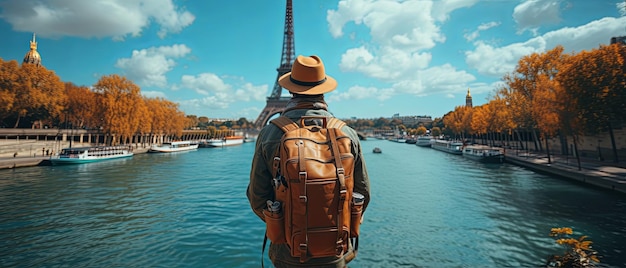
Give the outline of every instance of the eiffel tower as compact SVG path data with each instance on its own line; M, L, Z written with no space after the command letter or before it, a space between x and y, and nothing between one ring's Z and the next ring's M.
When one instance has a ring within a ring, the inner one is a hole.
M278 73L276 79L271 95L267 99L267 104L253 124L259 129L266 125L268 121L272 116L282 112L290 98L291 97L281 97L282 90L283 88L279 85L278 80L281 76L291 71L292 65L295 58L294 32L293 23L292 4L292 0L287 0L286 9L282 54L280 64L277 70Z

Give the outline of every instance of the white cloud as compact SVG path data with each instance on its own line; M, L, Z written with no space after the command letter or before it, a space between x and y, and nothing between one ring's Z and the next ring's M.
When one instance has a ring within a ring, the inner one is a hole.
M464 38L468 41L472 41L479 37L481 32L500 25L500 23L498 22L490 22L488 23L484 23L478 26L477 30L474 31L470 33L464 35Z
M558 45L563 45L565 53L578 52L585 50L590 50L596 48L601 44L608 44L611 37L622 35L623 29L623 25L626 24L626 17L614 18L606 17L578 27L568 27L546 33L544 35L533 38L521 43L515 43L501 47L497 47L481 42L475 42L475 50L465 52L466 62L469 66L475 69L482 74L497 77L502 77L505 73L513 71L519 60L523 56L535 53L540 53L552 49Z
M381 89L374 87L353 86L344 92L334 92L328 95L328 101L355 100L369 98L375 98L380 101L384 101L396 95L402 94L406 94L418 96L423 96L435 94L452 93L461 91L468 87L469 83L475 81L475 77L467 72L457 70L449 64L446 64L441 66L437 66L420 71L413 76L404 78L399 80L390 87Z
M146 91L142 90L141 93L144 96L150 98L160 98L167 99L167 97L165 93L161 91Z
M202 95L210 95L211 93L218 94L230 91L231 86L226 84L223 80L216 75L211 73L203 73L196 76L188 75L183 75L181 79L181 87L191 89Z
M175 58L183 57L191 52L190 48L183 44L177 44L179 45L155 47L139 50L134 50L130 58L126 58L118 59L115 66L123 70L126 76L130 79L144 86L149 86L166 87L168 83L166 74L173 69L176 64Z
M182 75L180 85L174 86L178 90L189 89L193 90L197 93L206 96L199 99L181 101L184 105L197 108L202 107L213 109L223 109L228 108L231 103L237 102L264 101L268 90L268 85L255 86L250 83L243 82L237 77L234 78L240 86L234 86L226 82L220 77L212 73L204 73L196 75Z
M518 33L522 33L526 30L529 30L536 34L538 28L543 25L548 24L555 24L560 22L560 4L561 0L527 0L514 8L513 17L518 26Z
M431 14L434 2L417 0L399 1L343 0L339 2L337 10L329 10L327 13L327 20L329 23L329 30L333 36L337 38L343 36L343 28L345 24L352 21L356 24L363 24L370 29L370 33L374 42L383 46L390 46L396 49L400 49L412 51L433 48L437 42L444 42L445 38L439 28Z
M395 81L410 75L420 69L428 66L432 56L428 53L408 52L390 47L386 46L375 52L376 56L366 48L362 47L350 49L343 54L341 59L340 66L341 70L347 72L360 72L367 76L386 81Z
M462 70L456 70L451 64L446 64L439 66L435 66L421 71L414 77L409 77L394 84L393 87L396 93L402 93L420 96L445 93L448 92L457 92L467 87L468 84L476 79L474 76Z
M369 29L371 37L369 42L358 47L348 49L343 53L339 66L343 72L357 72L391 86L383 89L357 86L350 88L347 92L337 93L329 99L338 100L356 98L375 97L379 100L385 100L396 94L409 94L421 96L448 90L448 84L459 86L476 79L472 75L454 70L449 64L431 68L427 68L432 60L432 54L427 51L446 40L440 28L440 24L448 19L448 14L457 9L473 5L477 1L431 1L417 0L395 1L343 0L338 3L337 9L327 11L327 18L330 33L336 38L343 36L344 26L351 22L357 25L362 25ZM433 80L443 76L447 78L442 85L434 86ZM445 74L435 74L436 70L449 72ZM488 23L487 27L496 26ZM489 29L484 27L480 29Z
M382 90L372 87L353 86L344 92L337 92L337 91L330 93L327 98L329 102L335 101L348 100L356 100L376 97L380 100L384 100L389 98L390 96L381 93L389 93Z
M194 15L180 7L175 6L172 0L87 0L6 0L0 3L1 10L0 17L12 25L13 29L17 31L36 32L42 36L54 37L71 36L89 38L93 37L100 38L111 37L115 39L123 39L127 36L139 36L152 21L161 26L157 34L162 38L169 33L178 33L184 28L192 24L195 19Z
M268 92L268 85L255 86L250 83L245 83L239 88L235 90L234 95L234 99L241 101L262 101L266 100L266 92Z

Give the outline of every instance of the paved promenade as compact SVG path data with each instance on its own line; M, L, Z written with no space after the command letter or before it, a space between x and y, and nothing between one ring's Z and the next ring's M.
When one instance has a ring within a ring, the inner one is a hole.
M506 152L505 161L517 165L542 173L548 174L583 183L626 194L626 161L616 163L609 161L600 161L588 158L581 158L580 170L576 158L571 156L551 155L549 162L546 154L529 153L514 150Z

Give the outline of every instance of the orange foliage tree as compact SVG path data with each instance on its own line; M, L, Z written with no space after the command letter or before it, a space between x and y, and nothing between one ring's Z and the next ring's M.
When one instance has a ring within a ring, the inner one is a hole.
M535 53L522 57L519 61L515 71L504 76L505 86L499 89L497 93L502 98L510 105L511 115L516 125L533 134L533 140L537 141L535 130L539 127L538 122L542 122L542 129L552 132L558 123L555 113L545 106L556 106L555 98L555 92L559 91L558 84L554 82L555 78L559 71L559 68L567 56L563 54L563 46L558 46L544 53ZM541 144L535 143L536 149L541 149Z
M13 101L7 112L15 121L14 128L20 127L20 120L25 118L29 120L32 128L38 123L41 128L41 119L58 120L62 114L63 106L65 102L64 85L56 74L52 71L48 70L44 67L31 64L24 64L15 70L16 63L9 62L9 65L2 64L7 68L3 71L10 71L15 72L14 75L9 75L5 83L13 85L7 89L13 93L1 99L8 99L12 98Z
M0 119L4 120L6 118L12 113L13 104L15 101L16 95L15 89L17 86L19 67L18 63L14 60L10 61L3 61L0 57Z
M65 93L67 97L67 101L65 107L66 115L68 123L73 127L82 128L84 127L89 128L99 127L100 125L95 114L98 110L98 105L96 99L96 93L92 92L88 87L82 86L76 86L75 84L67 82L69 83L65 83Z
M125 143L138 131L140 118L137 116L138 104L141 101L140 88L131 81L118 75L102 76L99 81L94 86L94 91L99 94L98 100L101 110L100 114L103 122L102 128L104 132L108 134L110 140L105 143L110 144Z
M614 160L618 161L612 122L621 121L626 121L626 47L620 44L614 44L609 46L602 46L591 51L583 51L572 58L564 68L559 78L561 85L567 89L567 97L575 101L570 104L578 114L578 118L587 134L595 134L608 130L611 137Z
M471 125L473 109L471 107L461 106L457 106L454 111L450 112L443 117L443 121L446 128L456 135L459 135L462 139L468 134L473 134L473 130Z

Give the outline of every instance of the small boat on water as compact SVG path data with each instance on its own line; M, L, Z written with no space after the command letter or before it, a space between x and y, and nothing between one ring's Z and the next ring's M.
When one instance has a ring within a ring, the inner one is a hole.
M149 150L148 152L155 153L167 153L187 151L193 150L198 148L198 144L197 143L193 143L190 141L175 141L173 142L165 142L159 145L152 145Z
M416 140L416 146L425 147L431 147L431 143L432 137L430 136L419 136Z
M239 145L243 144L244 140L244 136L226 136L226 137L219 139L212 139L207 141L205 145L205 146L210 147L221 147Z
M454 141L442 140L438 139L431 142L431 148L441 151L453 154L461 155L462 151L463 143L459 141Z
M113 159L129 157L133 156L132 147L125 145L121 145L119 146L104 146L86 147L66 148L62 149L58 155L51 157L50 161L53 165L68 164L77 164L94 162Z
M373 153L382 153L382 151L379 147L375 147L373 150Z
M501 149L493 147L488 146L476 145L469 145L464 148L462 154L466 158L474 160L485 163L503 163L504 159L504 155Z

